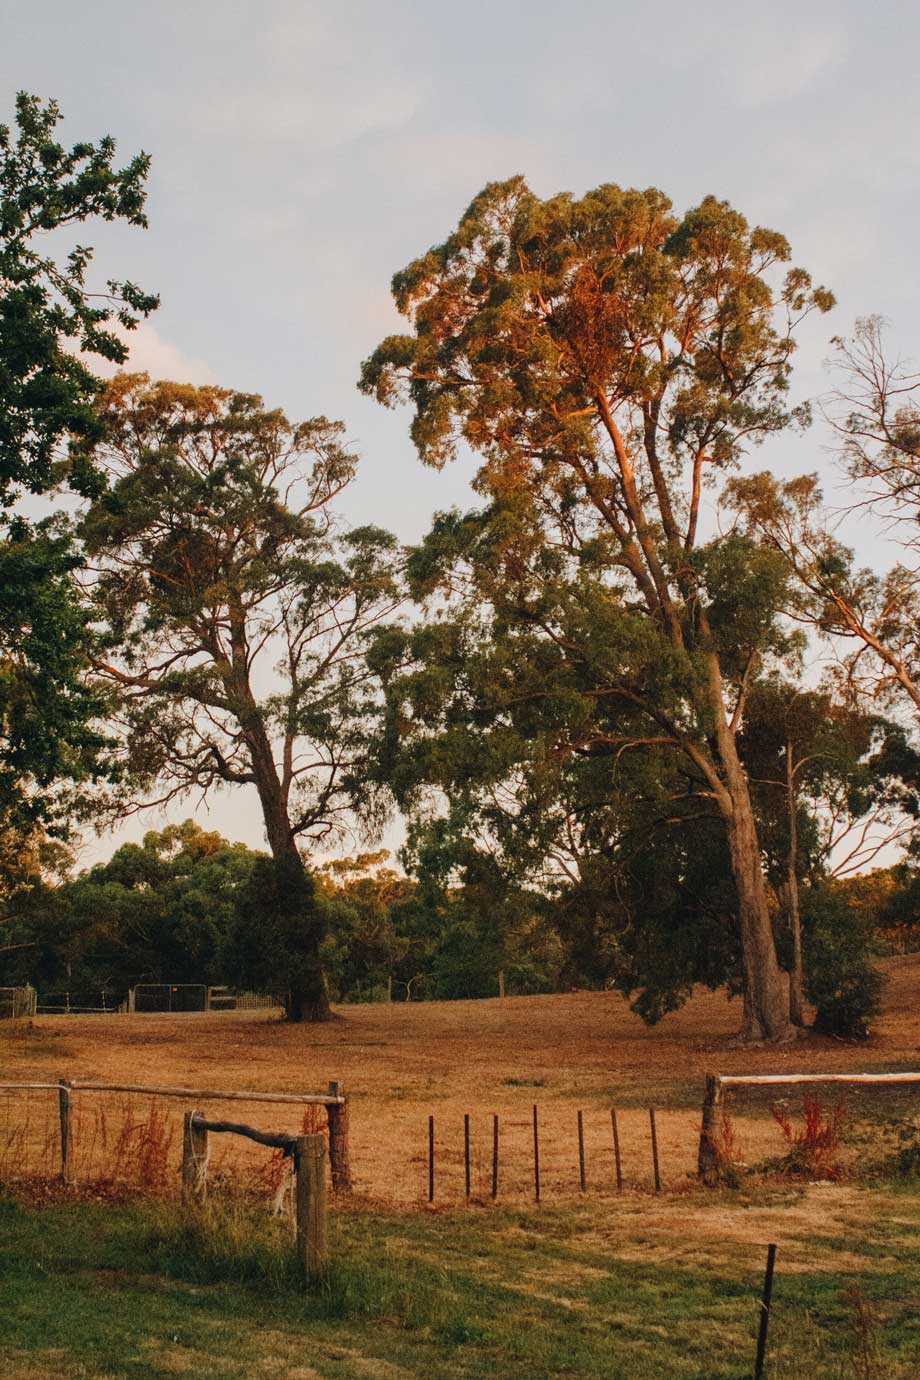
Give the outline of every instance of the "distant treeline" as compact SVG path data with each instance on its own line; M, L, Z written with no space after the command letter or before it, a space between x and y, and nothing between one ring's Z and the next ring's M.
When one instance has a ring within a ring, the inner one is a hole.
M141 844L124 844L109 861L52 885L38 872L6 907L0 930L0 984L32 983L42 994L68 992L73 1005L118 1004L134 984L157 982L252 985L254 977L272 986L283 980L285 955L262 953L262 972L254 971L252 943L265 932L259 899L258 871L271 861L262 854L189 822L147 834ZM342 1002L479 998L498 996L500 978L508 995L612 987L633 993L638 974L620 915L604 914L571 884L543 894L521 891L511 898L481 881L441 888L430 878L415 879L389 865L384 851L328 863L313 873L313 901L325 925L324 954L333 999ZM849 935L853 952L903 952L920 947L920 886L911 869L901 866L808 887L803 891L806 946L817 959L828 925L839 955L842 936ZM656 1004L647 985L636 1000L642 1015L654 1020L677 1002L661 989Z

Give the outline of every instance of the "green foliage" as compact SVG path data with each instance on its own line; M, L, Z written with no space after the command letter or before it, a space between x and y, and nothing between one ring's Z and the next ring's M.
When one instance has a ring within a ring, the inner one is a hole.
M341 1001L365 1001L385 998L389 978L399 969L400 961L406 957L411 942L400 922L416 888L406 876L385 865L389 855L386 850L323 863L314 874L318 899L326 918L326 937L321 950L333 997Z
M880 1013L883 978L871 960L873 935L863 916L847 903L846 897L838 890L825 885L809 888L803 895L803 916L806 963L806 994L816 1008L815 1027L819 1032L851 1039L867 1038L872 1020Z
M426 789L462 798L471 820L504 848L520 813L536 864L539 805L565 800L541 835L548 872L557 870L560 835L566 870L597 850L588 814L568 812L581 791L567 780L574 758L601 764L591 791L599 801L617 797L624 756L641 752L656 756L646 796L668 818L664 778L691 818L720 816L737 891L736 919L744 933L749 1034L782 1037L785 984L776 965L750 800L735 741L748 680L767 659L790 654L799 644L783 615L790 577L784 560L744 533L700 543L700 503L704 485L721 486L752 444L808 420L807 409L788 405L795 321L834 302L802 269L790 268L787 242L711 196L679 217L661 192L602 185L579 199L565 193L542 201L518 177L484 187L451 235L393 277L393 297L413 333L384 339L362 368L361 387L387 405L412 404L411 434L423 462L438 467L469 446L482 458L475 482L484 506L467 516L442 515L408 565L414 590L433 609L433 623L383 647L374 663L385 683L389 713L380 753L399 801L422 812ZM662 749L674 766L659 769Z
M55 834L66 834L69 822L80 817L88 802L78 789L108 774L108 738L100 723L106 707L105 695L87 683L88 650L92 640L89 615L74 584L73 573L80 563L66 521L54 518L32 525L14 517L0 537L0 775L0 818L6 826L25 831L42 824Z
M115 324L129 330L159 302L130 282L108 281L106 294L91 294L85 280L94 251L79 244L62 257L41 251L46 235L97 219L146 226L144 208L150 159L142 152L121 169L114 167L115 141L108 135L95 144L83 140L68 150L53 137L61 116L58 105L21 92L16 99L16 135L0 124L0 495L7 504L19 487L40 494L52 487L60 443L71 434L89 440L100 437L102 424L94 405L101 385L66 342L72 342L85 353L116 362L125 361L128 348L112 328ZM82 493L96 491L99 481L92 468L80 464L68 473L71 485Z
M81 530L100 571L94 588L95 606L110 652L102 678L119 697L118 716L124 765L135 790L144 794L165 783L170 797L196 789L251 784L259 791L270 848L280 856L301 834L317 842L335 834L346 808L370 809L359 767L365 720L373 703L361 653L368 631L391 611L396 597L392 536L373 527L338 533L330 504L354 475L355 458L342 442L342 426L318 417L296 425L254 396L224 389L151 382L146 375L122 375L111 383L101 403L108 433L100 452L113 474L110 489L91 507ZM263 688L271 671L281 676L272 689Z
M89 221L122 221L143 227L148 156L140 154L119 170L114 164L115 142L107 136L95 144L83 140L68 150L54 138L61 115L56 104L20 92L16 102L16 130L0 124L0 507L9 509L24 492L42 495L64 480L79 494L97 493L103 481L86 448L103 431L96 404L101 384L75 351L120 363L128 349L113 327L129 330L158 303L131 283L108 282L106 293L92 292L87 279L93 251L83 243L67 249L67 233ZM84 683L92 634L73 576L79 561L68 522L60 516L30 524L20 516L4 519L0 540L0 816L4 826L27 830L39 822L61 833L78 797L57 787L90 782L106 772L105 740L97 727L105 702ZM69 436L81 438L83 450L65 461L63 446Z
M234 914L224 958L224 969L229 981L259 990L308 991L313 981L312 941L322 944L327 916L317 897L315 883L294 855L294 859L257 856L246 880L234 895Z
M128 987L140 981L222 983L225 979L226 953L235 919L236 896L248 880L260 855L187 822L146 834L142 843L122 845L107 863L100 864L55 887L37 880L30 891L21 892L8 904L9 918L0 929L12 941L31 945L8 955L3 971L7 980L28 980L44 991L66 988L72 993L94 994L93 1005L103 989L113 1003L122 999Z

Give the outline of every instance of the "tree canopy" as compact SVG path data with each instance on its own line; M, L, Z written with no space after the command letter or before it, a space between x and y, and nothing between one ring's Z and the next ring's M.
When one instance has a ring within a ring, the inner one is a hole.
M149 157L143 152L118 169L112 137L65 147L54 136L62 115L56 103L20 92L16 102L16 129L0 124L0 507L6 510L0 542L0 818L27 832L39 822L62 830L75 801L58 799L59 783L83 781L106 770L99 726L104 704L83 681L90 631L72 577L78 562L66 520L59 515L32 522L7 512L25 494L44 495L62 481L83 496L98 491L101 480L85 443L77 460L66 444L74 436L87 443L99 438L103 426L96 404L101 385L86 362L94 356L119 363L128 356L122 335L156 307L157 299L130 282L89 283L93 249L70 238L85 222L118 221L143 227Z
M81 529L91 565L89 583L104 645L94 663L100 682L119 698L115 717L125 778L137 788L136 806L223 786L256 788L271 854L290 885L304 872L297 840L316 844L341 835L356 815L372 816L375 803L361 766L376 687L362 654L366 639L393 611L398 601L392 536L374 527L338 531L331 505L354 474L355 458L342 441L342 427L321 417L293 425L280 410L266 410L260 397L219 388L151 382L146 375L119 375L99 402L107 433L93 454L106 471L110 485L91 507ZM311 902L300 921L314 977L296 995L304 1010L328 1011L319 957L323 920ZM309 887L297 881L307 906Z
M430 593L480 603L532 650L534 673L522 683L509 659L500 707L543 696L539 660L562 662L570 688L605 720L567 742L568 749L610 752L641 746L665 747L680 754L693 791L715 802L723 822L735 883L745 979L745 1034L785 1039L790 1032L788 983L777 962L750 793L736 741L752 676L767 658L785 655L793 644L781 616L787 579L783 562L748 538L708 539L701 517L703 492L736 468L749 445L807 420L807 409L787 401L796 326L807 313L828 310L834 299L790 260L787 241L711 197L679 218L662 193L603 186L577 200L566 194L541 201L517 178L484 187L448 238L393 277L394 298L414 333L386 338L363 366L361 386L387 404L407 398L413 406L412 436L424 462L440 467L465 444L483 456L475 483L486 507L466 525L442 518L432 532Z

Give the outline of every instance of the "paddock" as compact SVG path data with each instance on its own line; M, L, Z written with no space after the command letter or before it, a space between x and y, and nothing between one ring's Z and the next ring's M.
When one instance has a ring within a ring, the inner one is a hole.
M533 1105L539 1108L541 1197L544 1203L581 1195L577 1113L582 1112L586 1193L601 1196L617 1194L610 1111L616 1109L625 1193L655 1193L648 1108L654 1107L663 1192L676 1192L696 1178L702 1096L707 1074L884 1073L916 1069L920 1039L920 955L886 960L885 1010L870 1040L856 1045L808 1034L789 1047L736 1048L730 1040L740 1020L740 1004L704 991L653 1028L645 1027L618 993L583 993L443 1003L397 1003L338 1007L335 1020L319 1026L285 1025L270 1011L159 1015L39 1017L0 1026L2 1081L98 1082L297 1093L339 1079L347 1090L351 1112L351 1160L356 1192L381 1203L425 1206L428 1201L428 1117L434 1117L435 1205L461 1204L466 1200L464 1118L469 1116L471 1201L491 1202L494 1115L499 1115L501 1144L499 1202L533 1202ZM780 1152L783 1146L769 1106L782 1098L793 1113L802 1100L794 1088L769 1087L740 1094L730 1104L744 1158L751 1162ZM821 1090L829 1100L845 1095L855 1121L918 1110L920 1091L899 1085ZM294 1116L282 1124L257 1104L241 1103L233 1114L253 1126L299 1134L317 1129ZM34 1093L35 1151L56 1131L55 1094ZM171 1142L170 1174L178 1171L182 1116L194 1104L164 1101ZM95 1093L112 1126L125 1111L125 1096ZM0 1097L0 1159L12 1126L12 1099ZM87 1148L93 1110L85 1094L86 1131L75 1133L77 1164ZM203 1116L223 1115L218 1103L196 1105ZM263 1153L247 1146L226 1155L250 1157ZM134 1097L134 1116L140 1120L150 1109ZM55 1148L51 1141L47 1160L53 1171Z

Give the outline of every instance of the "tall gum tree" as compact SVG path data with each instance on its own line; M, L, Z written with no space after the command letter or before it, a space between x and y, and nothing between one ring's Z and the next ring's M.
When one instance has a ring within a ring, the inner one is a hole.
M117 720L130 809L224 786L256 788L282 900L296 911L284 921L302 940L290 974L292 1018L322 1020L330 1013L320 954L323 926L298 844L318 844L335 837L358 812L374 811L361 768L368 716L373 713L373 687L363 657L364 640L397 605L393 537L377 528L338 531L330 506L354 475L355 459L342 440L342 426L320 417L294 425L279 410L265 410L260 397L218 388L151 382L146 375L119 375L100 400L107 433L94 458L108 472L108 490L90 507L82 532L90 563L89 590L109 652L95 662L99 679L119 700Z
M767 471L740 478L731 483L729 497L759 541L782 555L794 577L796 616L836 644L840 671L847 689L856 699L872 705L905 705L920 723L920 620L917 615L920 584L920 375L886 350L882 319L871 316L858 321L850 339L835 339L835 390L829 412L840 460L849 480L848 516L855 520L876 519L898 558L883 575L856 565L853 551L839 538L840 506L830 522L815 473L782 481Z
M747 447L808 417L787 403L795 327L808 312L829 310L834 299L801 269L788 267L789 244L776 232L754 227L725 203L709 198L679 218L663 193L602 186L578 200L565 193L542 201L518 177L488 186L474 199L452 236L394 276L393 297L414 331L385 339L362 367L361 388L389 405L408 398L415 410L411 433L423 461L439 468L464 444L484 457L475 485L492 505L530 503L548 542L575 553L600 546L612 556L611 586L624 580L639 613L684 687L664 703L649 686L627 678L603 691L642 709L654 739L681 752L702 779L724 822L737 892L745 982L744 1039L791 1039L788 978L777 962L754 814L737 744L747 685L764 648L754 646L738 670L729 626L714 627L706 573L719 551L701 543L702 493L738 464Z

